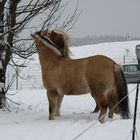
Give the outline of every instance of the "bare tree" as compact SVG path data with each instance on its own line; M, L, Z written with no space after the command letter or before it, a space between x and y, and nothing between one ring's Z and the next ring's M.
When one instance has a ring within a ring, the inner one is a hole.
M5 64L4 57L3 55L5 51L5 47L4 36L2 36L2 34L4 31L4 9L5 1L0 1L0 108L4 107L2 106L5 105L5 89L4 91L5 87L4 89L5 85L5 68L6 70L5 66L6 66Z
M23 67L25 66L25 62L23 61L23 63L16 61L15 57L20 58L23 60L27 60L29 58L36 52L33 46L30 42L31 38L30 37L22 36L24 34L20 34L30 28L31 29L36 27L39 30L42 30L48 28L52 26L58 26L58 22L64 11L64 6L61 5L62 0L26 0L28 1L22 0L0 0L0 108L4 107L6 103L6 96L7 88L5 83L6 79L6 74L7 66L10 65L14 68L16 73L18 73L18 69L19 67ZM77 7L76 8L76 9L71 17L67 18L60 27L64 28L68 27L69 30L76 21L78 17L78 15L76 15ZM39 26L36 26L36 24L31 24L34 26L30 26L30 24L37 16L41 21ZM42 21L43 24L41 24ZM29 36L29 31L28 34Z

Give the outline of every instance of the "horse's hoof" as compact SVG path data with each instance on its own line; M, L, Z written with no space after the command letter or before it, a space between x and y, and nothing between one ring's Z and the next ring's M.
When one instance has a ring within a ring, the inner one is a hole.
M102 125L104 122L104 117L103 119L99 119L99 121Z
M55 120L55 118L53 117L49 117L49 120Z
M60 112L58 112L54 115L58 117L60 116Z

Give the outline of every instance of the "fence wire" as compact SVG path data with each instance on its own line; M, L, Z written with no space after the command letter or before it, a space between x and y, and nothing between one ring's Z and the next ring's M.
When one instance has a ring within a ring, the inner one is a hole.
M104 117L108 114L107 113L111 112L115 107L127 97L138 87L134 87L128 94L128 95L123 98L116 104L115 104L111 110L108 110L110 111L106 113L102 116L96 121L91 124L81 132L76 136L71 140L76 140L86 133L89 129L90 129L99 121Z

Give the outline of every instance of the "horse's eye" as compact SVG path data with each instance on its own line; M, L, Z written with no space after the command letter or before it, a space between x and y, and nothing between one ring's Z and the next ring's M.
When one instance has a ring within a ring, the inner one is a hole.
M48 34L48 38L51 34L51 32L48 32L47 36Z

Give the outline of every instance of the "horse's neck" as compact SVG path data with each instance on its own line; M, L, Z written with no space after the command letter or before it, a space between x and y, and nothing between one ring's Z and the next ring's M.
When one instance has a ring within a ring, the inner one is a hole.
M58 61L59 56L58 56L50 50L48 49L44 50L38 51L40 62L42 68L47 68L48 66L48 68L52 66L57 62L55 61Z

